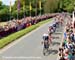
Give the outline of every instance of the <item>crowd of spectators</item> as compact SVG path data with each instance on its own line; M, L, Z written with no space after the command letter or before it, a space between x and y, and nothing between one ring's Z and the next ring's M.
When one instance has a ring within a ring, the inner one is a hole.
M74 28L74 24L72 22L72 18L71 20L70 16L66 17L69 19L66 19L66 22L64 30L64 35L61 45L59 49L59 60L75 60L75 39Z
M6 22L6 25L2 26L0 26L0 38L2 38L9 35L10 34L18 31L26 28L32 25L36 24L41 21L48 19L57 15L58 14L43 14L45 15L31 17L27 17L19 20L16 20L14 19Z

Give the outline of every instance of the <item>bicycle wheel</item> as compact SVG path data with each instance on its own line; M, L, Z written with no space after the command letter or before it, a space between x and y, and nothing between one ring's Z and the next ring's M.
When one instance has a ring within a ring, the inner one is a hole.
M47 53L49 48L49 44L45 45L44 44L43 51L43 55L47 55L45 54Z

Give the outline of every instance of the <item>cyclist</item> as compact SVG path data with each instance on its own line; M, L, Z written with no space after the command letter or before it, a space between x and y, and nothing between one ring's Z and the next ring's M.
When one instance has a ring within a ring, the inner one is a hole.
M49 46L49 35L45 33L44 32L43 37L44 43L43 41L44 45L44 48L48 50Z
M53 33L54 32L52 24L50 27L49 25L48 32L49 33Z
M53 32L57 31L56 30L56 23L54 23L53 26Z

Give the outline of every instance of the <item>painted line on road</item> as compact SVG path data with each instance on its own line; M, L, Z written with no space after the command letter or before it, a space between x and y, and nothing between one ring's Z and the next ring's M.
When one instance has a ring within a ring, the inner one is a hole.
M42 57L37 57L33 56L25 57L22 56L18 57L8 57L4 56L1 58L8 59L42 59Z

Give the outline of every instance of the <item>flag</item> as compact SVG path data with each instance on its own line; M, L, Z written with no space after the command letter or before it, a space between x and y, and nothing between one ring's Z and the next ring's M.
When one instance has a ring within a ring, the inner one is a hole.
M20 0L18 0L17 9L19 13L20 10Z
M11 0L10 1L10 6L9 10L11 13Z
M32 9L31 3L30 1L30 7L29 5L30 8L30 12Z
M41 0L39 0L39 8L41 11Z
M25 2L23 2L23 11L25 11Z

